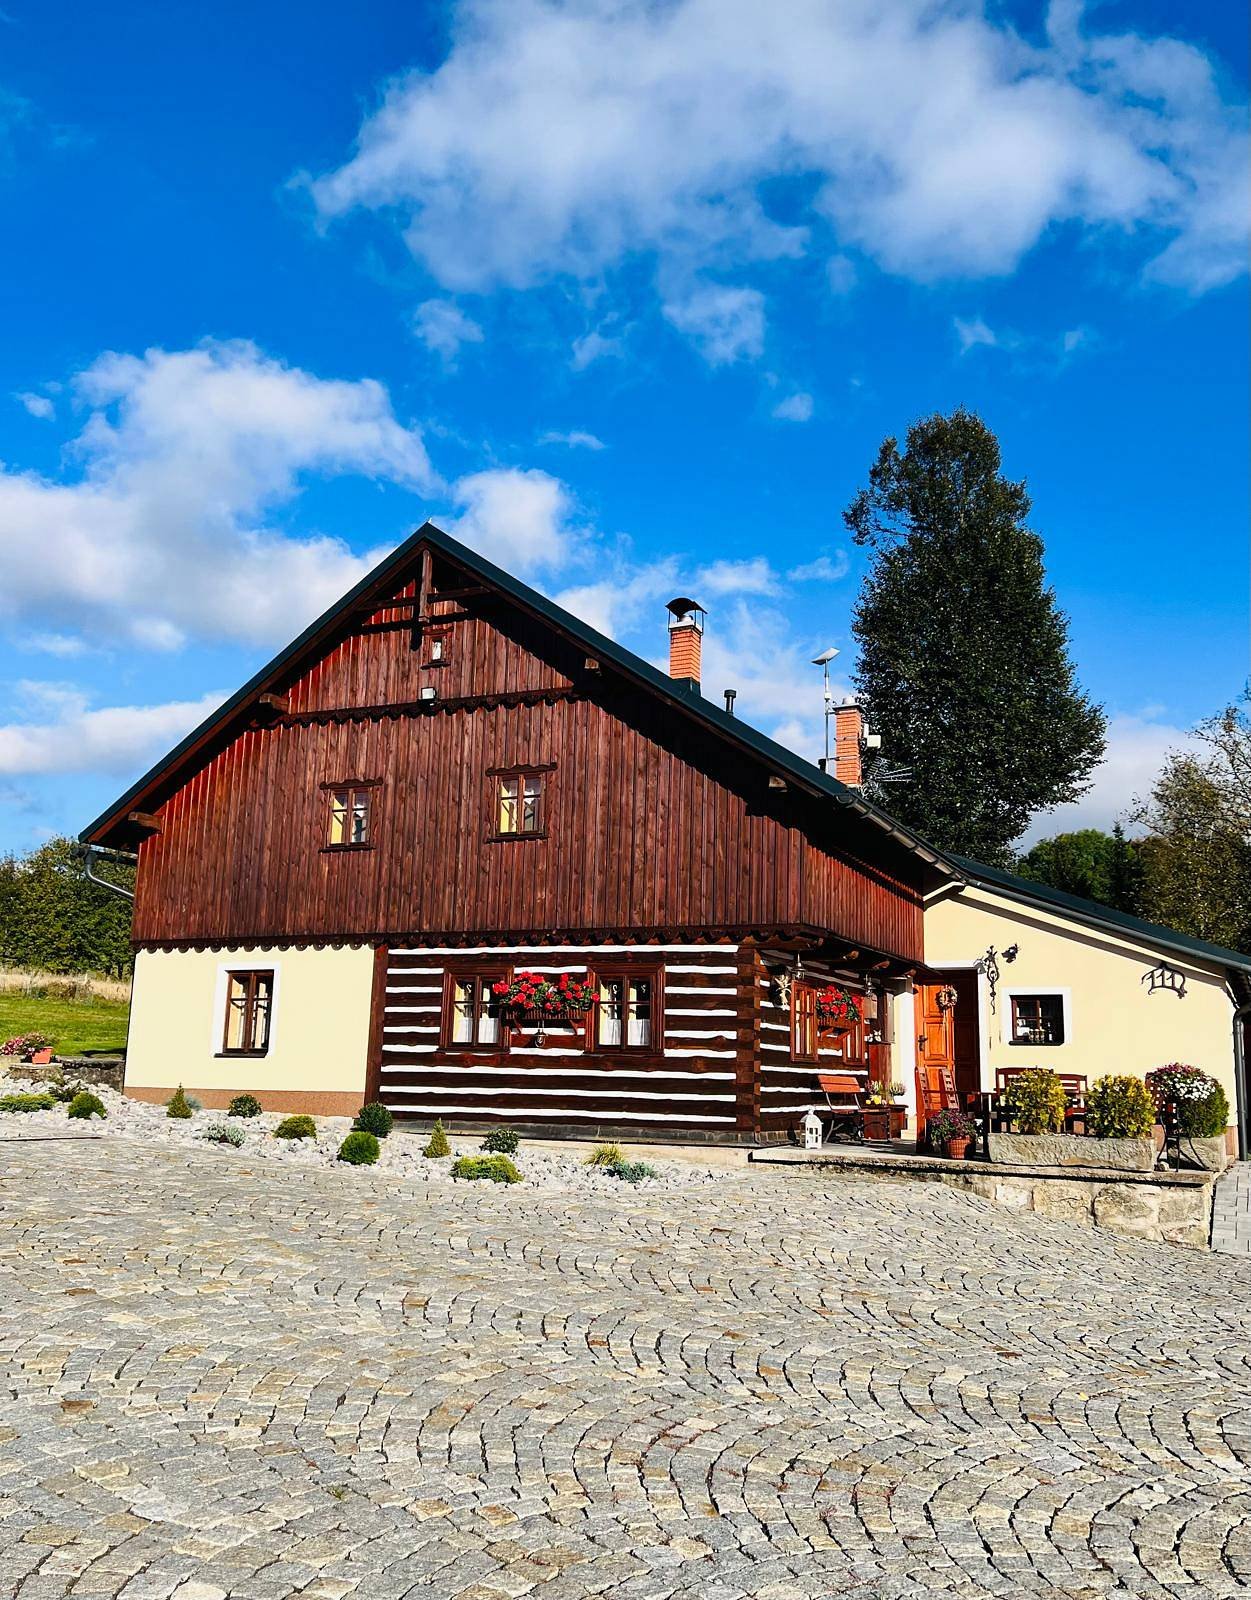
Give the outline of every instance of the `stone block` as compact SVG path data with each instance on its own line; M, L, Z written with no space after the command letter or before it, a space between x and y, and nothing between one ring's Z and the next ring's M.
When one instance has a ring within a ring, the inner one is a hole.
M1064 1134L1029 1135L991 1131L987 1138L989 1160L996 1164L1067 1168L1090 1168L1108 1170L1151 1171L1155 1166L1156 1150L1153 1138L1133 1139L1124 1138L1098 1139L1084 1135Z
M1093 1227L1092 1185L1088 1183L1041 1180L1033 1184L1033 1209L1037 1214L1078 1226Z
M1159 1218L1160 1191L1153 1186L1110 1183L1096 1187L1093 1199L1093 1211L1095 1222L1100 1226L1122 1233L1143 1237L1161 1238Z

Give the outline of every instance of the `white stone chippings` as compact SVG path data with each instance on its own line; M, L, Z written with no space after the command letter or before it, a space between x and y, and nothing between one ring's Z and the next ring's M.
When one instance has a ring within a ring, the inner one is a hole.
M136 1141L156 1147L184 1148L192 1145L227 1163L255 1161L305 1167L335 1167L340 1171L376 1171L424 1186L453 1185L450 1160L428 1160L420 1153L430 1137L426 1131L409 1131L401 1121L381 1144L380 1160L374 1168L351 1169L337 1162L337 1151L352 1126L351 1117L316 1117L317 1140L279 1140L272 1135L286 1113L265 1113L252 1119L228 1118L224 1110L199 1110L188 1120L168 1118L165 1107L135 1100L102 1086L97 1091L109 1114L105 1120L71 1121L62 1105L50 1111L8 1115L0 1119L0 1144L9 1139L38 1139L56 1135L96 1135L110 1141ZM527 1184L547 1190L621 1191L618 1180L586 1166L584 1152L557 1153L528 1145L524 1137L516 1160ZM662 1156L648 1162L657 1167L658 1177L644 1180L647 1188L684 1189L716 1181L717 1171L686 1161L666 1163ZM204 1129L221 1121L243 1130L245 1143L239 1149L204 1140ZM478 1153L486 1127L479 1132L448 1135L454 1156ZM683 1113L683 1121L733 1121L720 1117L692 1118ZM614 1120L635 1120L634 1114L625 1108ZM733 1096L715 1095L710 1099L732 1101ZM425 1116L421 1106L414 1106L414 1114ZM573 1111L570 1118L589 1115Z

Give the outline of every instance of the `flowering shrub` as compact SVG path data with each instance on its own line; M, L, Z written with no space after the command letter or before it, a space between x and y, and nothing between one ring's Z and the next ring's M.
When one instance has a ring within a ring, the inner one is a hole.
M0 1044L0 1057L24 1057L37 1051L52 1047L53 1039L40 1032L36 1031L30 1033L13 1037Z
M511 981L502 980L492 985L492 991L503 1004L525 1011L537 1011L552 1015L563 1014L585 1014L596 1001L595 985L588 980L580 979L564 972L556 978L522 970Z
M1229 1118L1228 1101L1223 1089L1217 1081L1200 1069L1180 1063L1173 1063L1149 1073L1146 1081L1161 1121L1171 1117L1178 1132L1193 1137L1215 1137L1223 1133Z
M1067 1103L1063 1087L1056 1073L1047 1068L1029 1068L1010 1078L1001 1098L1002 1109L1022 1134L1034 1135L1058 1131L1063 1128Z
M847 989L839 986L830 986L816 993L816 1012L819 1024L826 1027L851 1027L860 1019L859 1001Z
M1086 1096L1086 1126L1089 1133L1098 1138L1149 1137L1155 1120L1155 1108L1146 1084L1135 1077L1109 1075L1096 1080Z

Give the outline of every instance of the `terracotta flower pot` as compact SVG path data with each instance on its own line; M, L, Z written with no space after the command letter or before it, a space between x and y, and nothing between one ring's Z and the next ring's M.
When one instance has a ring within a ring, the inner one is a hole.
M969 1136L949 1139L945 1146L945 1154L949 1159L958 1160L966 1160L972 1140Z
M37 1065L47 1065L51 1063L53 1055L53 1050L49 1048L33 1051L30 1059L32 1064Z

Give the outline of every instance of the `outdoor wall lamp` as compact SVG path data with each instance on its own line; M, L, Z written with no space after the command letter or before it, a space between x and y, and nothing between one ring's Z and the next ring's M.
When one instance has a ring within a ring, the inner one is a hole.
M1013 963L1016 959L1019 953L1019 945L1015 943L1002 952L1003 958L1009 964Z

